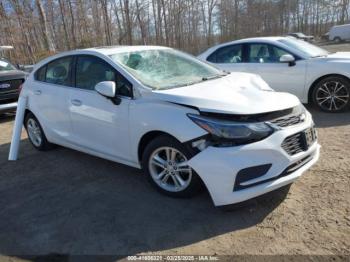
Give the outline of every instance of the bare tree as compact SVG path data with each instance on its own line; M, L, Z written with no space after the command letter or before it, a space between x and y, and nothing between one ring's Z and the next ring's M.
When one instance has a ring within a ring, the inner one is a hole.
M41 24L42 29L43 33L44 43L45 41L45 47L51 52L55 52L55 47L52 40L49 30L49 28L48 23L46 18L46 14L43 7L41 0L36 0L36 3L38 8Z
M25 62L32 63L54 52L80 47L119 44L156 44L174 47L196 54L215 43L253 36L282 35L291 31L302 31L309 34L322 35L333 25L349 23L349 10L350 0L195 0L39 0L32 1L26 0L0 0L0 21L1 43L14 45L17 51L13 53L15 58Z

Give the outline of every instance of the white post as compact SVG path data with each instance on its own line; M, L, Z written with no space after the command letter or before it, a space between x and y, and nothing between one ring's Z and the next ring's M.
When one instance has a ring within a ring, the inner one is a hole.
M22 127L23 125L24 115L27 103L27 96L20 96L18 100L17 110L16 111L15 124L14 124L12 137L9 155L8 161L13 161L17 160L21 135Z

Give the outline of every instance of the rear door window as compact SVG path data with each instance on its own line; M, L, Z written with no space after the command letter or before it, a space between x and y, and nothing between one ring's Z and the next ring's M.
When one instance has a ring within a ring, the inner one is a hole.
M243 49L241 44L237 45L231 45L223 47L220 48L208 57L207 61L214 63L241 63L243 59L242 54L243 54L242 49Z

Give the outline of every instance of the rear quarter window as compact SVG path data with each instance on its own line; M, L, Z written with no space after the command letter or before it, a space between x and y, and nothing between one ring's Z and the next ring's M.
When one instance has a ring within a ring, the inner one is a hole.
M38 81L45 81L46 70L46 66L44 66L42 67L36 71L34 75L34 79Z

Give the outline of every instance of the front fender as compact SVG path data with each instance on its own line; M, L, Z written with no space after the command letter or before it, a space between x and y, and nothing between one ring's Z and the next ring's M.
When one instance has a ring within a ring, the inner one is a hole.
M350 79L349 64L350 63L338 62L329 62L324 64L320 63L310 64L308 66L306 77L306 85L304 97L306 101L301 101L304 103L306 102L309 103L312 101L308 101L309 96L308 95L315 82L324 77L330 76L333 75L340 75Z
M130 133L131 155L132 159L135 163L139 163L138 154L138 147L142 137L146 134L152 131L159 131L170 134L182 143L196 138L205 135L206 131L201 128L194 123L187 116L188 113L199 113L195 109L179 105L173 103L156 100L146 99L135 100L135 101L130 107Z

